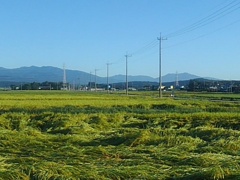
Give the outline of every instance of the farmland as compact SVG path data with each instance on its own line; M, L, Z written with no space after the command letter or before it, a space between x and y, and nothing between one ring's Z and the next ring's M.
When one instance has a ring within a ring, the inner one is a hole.
M170 98L169 94L164 94L164 98L159 99L157 92L136 92L126 96L120 93L115 94L55 91L10 91L8 92L0 92L0 179L6 180L19 179L41 180L54 179L152 179L174 180L201 179L240 179L240 99L239 95L232 94L176 93L176 98Z

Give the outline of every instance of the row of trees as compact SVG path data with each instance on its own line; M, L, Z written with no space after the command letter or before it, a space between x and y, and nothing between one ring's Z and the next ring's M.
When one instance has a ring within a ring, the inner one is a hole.
M40 83L36 82L28 83L24 83L17 85L12 85L10 86L12 90L59 90L63 87L63 83L61 82L46 82L48 81Z
M106 91L109 87L109 90L113 90L114 89L118 90L122 90L126 88L126 84L124 82L118 83L109 84L109 86L108 86L105 84L95 84L94 82L90 82L86 85L72 84L66 83L64 87L63 82L46 82L48 81L40 83L38 82L27 83L15 84L10 86L12 90L61 90L65 87L65 89L78 90L91 90L96 88L101 89L105 89ZM129 82L129 88L140 90L153 91L158 90L158 83L156 82ZM168 86L164 87L167 89Z
M191 91L200 91L217 92L227 92L240 93L240 81L219 81L213 80L199 79L189 80L188 90Z
M240 81L218 81L202 79L195 79L193 80L189 80L187 85L187 81L183 81L185 82L184 87L184 89L181 89L181 87L173 87L173 89L185 90L192 91L198 91L219 92L227 92L240 93ZM60 90L64 87L68 89L79 90L84 90L96 88L107 89L107 85L105 84L96 84L92 82L89 82L89 84L84 86L83 85L65 84L65 87L62 82L46 82L48 81L40 83L39 82L25 83L12 85L10 86L12 90ZM158 83L154 82L153 83L147 82L131 82L128 86L134 88L137 90L144 90L151 91L158 90ZM109 85L109 90L112 89L120 89L120 90L125 88L125 83L117 83ZM169 88L172 83L168 84L169 83L162 84L165 86L165 90L168 90Z

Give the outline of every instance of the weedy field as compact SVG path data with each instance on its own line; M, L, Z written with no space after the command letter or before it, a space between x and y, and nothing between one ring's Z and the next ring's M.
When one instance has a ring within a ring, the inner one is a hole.
M120 93L115 94L51 91L11 91L9 92L0 92L0 179L7 180L19 179L32 180L99 179L133 179L194 180L210 179L217 180L223 179L232 180L240 179L240 100L239 95L227 94L177 93L174 99L165 94L163 99L159 99L157 92L147 93L140 92L126 96Z

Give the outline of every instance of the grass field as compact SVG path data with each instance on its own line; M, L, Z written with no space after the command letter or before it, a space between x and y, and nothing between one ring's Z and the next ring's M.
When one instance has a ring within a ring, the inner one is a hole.
M193 180L209 179L218 180L222 179L233 180L240 179L240 95L232 94L184 93L175 92L175 99L164 93L164 98L158 99L158 92L131 92L129 96L119 93L115 94L78 92L52 91L11 91L7 92L0 92L0 179L5 180L21 179L28 180L35 180L96 179L136 179Z

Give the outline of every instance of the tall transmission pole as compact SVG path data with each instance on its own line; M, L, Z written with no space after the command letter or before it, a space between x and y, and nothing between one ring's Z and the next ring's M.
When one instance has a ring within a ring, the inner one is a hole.
M63 90L67 90L67 85L66 76L65 63L63 66Z
M107 63L107 93L109 93L109 65L112 65L112 63Z
M125 56L126 58L126 95L128 95L128 57L131 57L131 55L128 55L127 52Z
M159 97L162 98L162 67L161 52L162 48L161 45L162 47L161 43L162 45L162 40L167 40L167 38L163 38L161 35L161 34L160 32L160 37L156 39L160 40L159 41Z
M179 87L179 83L178 72L176 70L176 85L175 83L176 88Z

